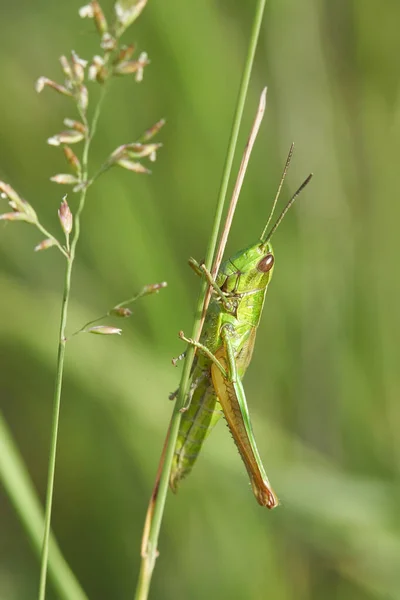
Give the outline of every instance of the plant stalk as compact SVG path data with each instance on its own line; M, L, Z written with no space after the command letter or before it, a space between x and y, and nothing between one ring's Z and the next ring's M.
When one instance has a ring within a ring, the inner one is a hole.
M190 372L193 361L195 350L190 344L187 348L180 384L178 396L175 404L160 465L160 477L156 479L156 484L151 498L145 525L140 572L136 589L135 600L147 600L152 577L158 552L157 548L160 530L164 512L171 468L181 419L181 409L185 403L189 387ZM253 25L246 59L239 90L231 132L217 203L211 235L208 245L205 262L206 267L210 270L218 238L229 180L230 176L251 73L262 21L266 0L257 0ZM208 285L207 281L202 281L196 307L195 320L191 337L196 341L200 338L203 321L202 314L205 314L207 299Z
M81 191L78 208L74 220L74 233L66 265L60 323L53 406L52 428L49 459L45 509L43 543L42 548L38 600L45 600L48 563L49 545L55 473L60 412L62 386L66 345L66 332L73 266L76 252L76 248L80 235L80 220L85 204L88 186L86 184ZM88 172L88 161L90 145L95 133L105 93L105 85L101 89L101 94L96 106L90 128L89 129L85 113L80 115L87 131L82 154L82 181L86 183Z

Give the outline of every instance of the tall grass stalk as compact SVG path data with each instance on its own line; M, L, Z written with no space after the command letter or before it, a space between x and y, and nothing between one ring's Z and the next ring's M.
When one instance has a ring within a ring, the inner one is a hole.
M55 473L61 399L66 343L66 332L73 266L76 254L76 249L81 230L80 224L81 216L85 206L87 187L86 184L81 190L79 203L75 218L74 234L67 257L61 311L54 394L53 403L53 411L51 435L45 509L43 543L42 547L39 590L39 600L45 600L49 548L49 544ZM105 95L106 86L102 85L100 97L97 103L91 125L89 126L85 113L80 112L80 116L85 127L85 138L82 156L82 181L86 183L88 176L88 166L90 145L95 134L103 99Z
M141 565L135 595L135 600L147 600L158 551L158 540L163 517L168 489L169 477L181 419L181 409L185 403L189 387L189 378L194 356L194 347L189 345L187 349L177 398L171 419L153 492L150 501L145 523ZM216 208L211 234L206 253L205 264L207 268L211 269L217 243L234 156L252 69L266 2L266 0L257 0L255 15L238 95L236 106ZM202 281L196 306L195 319L191 338L198 341L201 334L202 320L201 316L206 308L206 300L208 289L208 282Z

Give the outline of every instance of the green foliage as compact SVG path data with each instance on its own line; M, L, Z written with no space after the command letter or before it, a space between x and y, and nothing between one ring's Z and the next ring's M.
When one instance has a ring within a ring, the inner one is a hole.
M399 598L400 546L398 456L399 386L397 353L399 321L397 288L397 161L399 140L398 63L400 6L390 2L384 11L376 2L270 1L268 7L241 138L243 146L262 86L268 85L267 114L250 163L227 254L255 240L268 213L290 142L296 141L295 155L284 191L287 198L304 175L313 170L315 179L274 237L276 268L245 385L259 449L283 506L271 513L255 504L240 458L223 424L212 434L192 474L175 497L168 498L152 592L153 599L177 599L282 600ZM123 77L106 98L94 150L94 170L122 141L134 140L162 115L168 120L162 134L163 147L149 177L114 168L89 191L73 285L70 324L73 331L148 282L167 280L169 288L136 304L121 336L80 336L68 346L54 505L53 527L62 551L91 599L133 597L144 516L171 408L167 397L180 379L169 360L183 350L177 331L189 331L199 282L185 263L190 255L202 259L209 234L254 3L150 1L129 36L147 50L151 64L146 67L143 86ZM64 188L44 179L65 169L64 156L45 144L64 118L67 99L49 92L37 97L32 85L40 73L58 79L56 59L73 45L80 56L91 56L95 43L92 23L76 17L80 3L44 2L3 7L0 47L1 180L8 181L33 204L49 231L58 227L57 214ZM0 290L1 406L43 501L45 492L56 343L63 258L55 250L36 254L37 232L23 223L0 224ZM2 529L0 597L15 600L34 597L39 567L19 522L5 494L0 505Z

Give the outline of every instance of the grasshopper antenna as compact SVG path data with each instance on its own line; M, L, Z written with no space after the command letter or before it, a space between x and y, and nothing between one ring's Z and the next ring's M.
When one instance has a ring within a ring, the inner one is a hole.
M290 147L288 155L278 188L273 204L267 223L260 237L261 240L263 240L273 216L281 191L282 187L288 171L292 157L294 149L294 143L292 143Z
M311 173L300 186L288 202L273 226L269 233L263 241L263 245L267 243L271 238L288 211L295 201L300 194L308 184L312 178L313 174Z

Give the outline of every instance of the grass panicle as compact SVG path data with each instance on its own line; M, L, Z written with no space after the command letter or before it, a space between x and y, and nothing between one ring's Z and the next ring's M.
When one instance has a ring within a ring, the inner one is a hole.
M148 55L144 50L137 55L134 45L121 44L121 37L140 15L146 4L147 0L116 2L110 22L106 17L99 3L94 0L79 10L80 17L93 20L98 36L99 46L95 55L89 60L82 58L74 51L59 58L64 80L60 83L43 76L36 81L35 88L38 94L47 88L63 96L76 113L73 119L66 117L63 124L66 128L46 139L49 145L62 150L66 161L67 172L55 174L50 178L55 184L71 187L72 195L63 197L58 213L62 236L51 234L41 222L31 203L22 198L8 183L0 182L0 192L2 197L7 200L11 210L0 215L1 220L10 222L23 221L35 227L45 238L35 246L36 253L53 247L59 250L65 260L65 269L58 342L49 461L47 483L38 599L45 600L51 533L51 522L62 389L67 336L68 312L74 263L81 231L81 219L86 203L89 188L111 167L123 168L145 176L151 172L146 163L153 163L161 145L151 140L163 126L164 119L148 128L134 140L128 140L110 153L95 171L91 165L91 150L98 124L104 99L112 79L123 76L133 78L137 84L143 81L144 71L149 63ZM131 313L125 306L142 296L157 292L165 286L165 282L159 284L150 284L132 298L117 305L106 313L106 317L128 317ZM101 335L120 334L122 330L109 324L103 324L91 327L87 324L77 331ZM10 492L10 496L29 534L28 520L24 512L28 505L17 501L16 496ZM64 592L64 597L71 599L78 596ZM51 572L53 576L56 571L53 558ZM1 474L6 479L9 471L4 469ZM57 583L65 581L58 572ZM13 490L12 486L6 483L6 489ZM8 455L15 456L9 447ZM34 540L37 549L37 531Z

